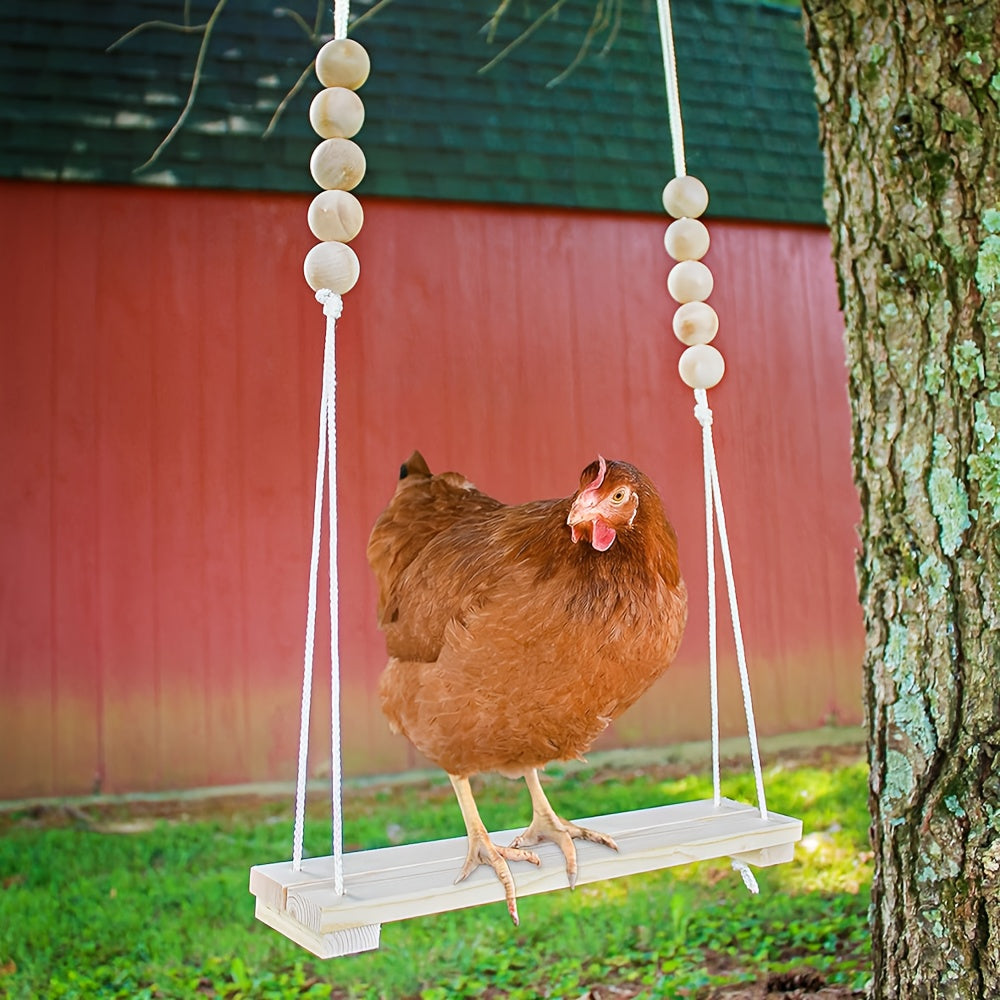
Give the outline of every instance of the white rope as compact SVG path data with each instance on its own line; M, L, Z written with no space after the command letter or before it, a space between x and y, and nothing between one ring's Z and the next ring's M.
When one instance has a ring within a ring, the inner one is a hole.
M319 554L321 544L324 479L330 500L329 517L331 672L331 777L332 851L334 862L334 887L338 895L343 895L343 830L339 642L339 589L337 519L336 385L336 321L342 313L342 299L336 293L323 289L316 293L316 299L322 303L327 320L320 408L320 423L307 614L298 767L293 835L293 871L301 870L303 850L308 743L315 649L315 626L317 599Z
M329 552L331 679L331 841L334 864L334 887L337 895L343 895L343 829L341 723L341 695L339 649L339 598L336 418L336 321L342 313L343 303L340 295L328 289L319 289L315 298L322 304L326 322L312 540L308 594L296 791L293 831L293 871L302 870L309 734L315 653L315 632L319 559L321 543L324 478L329 498ZM334 39L346 39L349 19L349 0L334 0Z
M349 0L334 0L334 39L344 39L347 37L349 17Z
M707 395L705 403L698 399L695 408L695 415L702 428L702 441L704 482L707 585L708 599L708 629L713 783L714 804L717 809L721 805L720 742L718 692L717 615L713 503L713 488L711 470L714 450L712 440L712 410L707 406Z
M324 393L326 401L328 463L329 529L330 635L331 661L331 830L335 891L337 895L343 895L343 839L341 707L339 620L338 515L336 415L336 322L342 312L343 304L341 296L323 288L316 295L327 319L326 346L324 354Z
M716 521L725 572L748 734L761 818L766 821L768 816L747 665L729 543L712 434L712 412L708 405L706 389L695 389L695 415L703 429L703 454L707 469L706 479L710 479ZM714 602L714 572L710 576L709 604L711 621ZM718 717L717 694L713 683L713 717ZM717 739L713 731L713 757L718 755ZM708 522L710 504L706 504L706 518ZM719 766L717 760L713 760L713 770ZM715 642L710 635L710 647Z
M740 874L747 889L753 894L759 894L759 887L755 877L752 871L747 863L736 859L732 859L732 868Z
M685 151L683 129L670 6L670 0L657 0L658 17L663 60L671 138L675 168L675 177L686 176Z
M327 422L326 359L324 356L324 376L320 407L319 440L314 501L313 528L308 592L302 691L294 825L293 830L293 870L300 871L303 852L305 803L307 775L309 725L310 721L315 641L315 629L319 560L322 524L323 493L327 447ZM328 335L324 354L331 350L331 343Z

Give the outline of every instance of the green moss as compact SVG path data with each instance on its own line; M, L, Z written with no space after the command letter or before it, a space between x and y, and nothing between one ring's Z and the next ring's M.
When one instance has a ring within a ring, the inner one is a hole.
M1000 393L990 393L990 405L978 400L975 405L975 415L974 430L976 450L968 459L969 476L978 484L980 508L987 506L991 509L993 521L1000 520L1000 435L994 422L995 416L991 410L996 408L1000 399Z
M1000 210L996 209L988 209L983 213L982 220L984 226L988 233L1000 234Z
M945 805L949 812L950 812L957 817L962 818L966 816L966 812L955 795L950 795L945 797Z
M887 299L880 303L879 310L880 319L884 321L887 319L894 319L899 316L899 310L897 305L891 299Z
M892 621L889 625L889 632L884 654L884 661L890 672L894 674L902 667L906 660L908 632L904 624L898 621Z
M937 745L936 732L927 712L922 688L918 685L912 671L903 674L898 683L896 701L888 707L890 717L903 736L928 759L932 755Z
M924 382L927 392L931 395L937 395L942 388L944 371L942 367L935 359L931 358L926 362L924 370Z
M981 243L977 259L975 277L978 288L984 296L989 296L1000 291L1000 235L991 232Z
M914 789L914 775L912 765L905 755L894 749L889 749L886 754L886 766L884 792L888 802L896 802L907 799Z
M989 398L989 405L978 400L975 405L975 413L974 432L978 443L985 445L996 441L999 436L991 418L990 407L1000 407L1000 393L992 392Z
M926 588L929 600L932 605L940 601L946 594L951 582L951 572L947 565L932 553L920 564L919 571Z
M922 477L927 463L927 454L926 447L920 442L915 442L912 447L906 449L900 460L900 464L906 481Z
M976 343L970 340L964 340L956 346L953 355L953 362L957 378L961 386L967 389L971 387L974 381L981 381L985 379L985 366L983 357Z
M971 526L971 516L967 492L965 486L944 463L952 448L949 442L941 435L935 435L933 451L933 467L929 477L928 492L932 511L939 526L939 540L945 555L952 555L959 549L963 533Z

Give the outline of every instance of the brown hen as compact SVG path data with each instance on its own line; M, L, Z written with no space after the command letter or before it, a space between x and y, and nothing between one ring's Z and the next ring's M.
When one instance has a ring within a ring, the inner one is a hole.
M469 854L457 881L482 864L491 864L504 886L509 912L517 923L515 891L507 860L540 861L527 847L551 839L564 851L570 886L578 875L574 839L590 840L617 849L611 838L560 819L545 798L536 770L550 761L580 758L598 736L647 689L670 664L680 643L686 618L686 590L679 571L676 539L651 480L629 463L599 459L583 470L578 491L572 497L507 506L479 491L459 473L432 475L419 451L404 464L394 497L374 525L366 553L379 585L378 621L384 631L389 660L380 682L381 703L391 727L448 773L460 804L469 840ZM469 782L471 774L492 771L526 779L534 810L531 825L507 848L492 843L478 813Z

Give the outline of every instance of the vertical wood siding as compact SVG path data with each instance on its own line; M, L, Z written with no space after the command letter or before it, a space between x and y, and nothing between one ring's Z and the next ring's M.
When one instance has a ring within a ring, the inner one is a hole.
M0 567L0 797L129 791L291 778L294 768L323 329L322 313L301 277L308 197L20 183L0 184L6 264L0 273ZM384 657L364 551L370 525L393 490L399 462L419 446L435 469L456 468L507 502L567 494L596 452L632 460L656 479L678 531L693 604L688 636L676 666L606 739L605 744L662 744L708 736L700 439L689 393L677 379L660 218L368 199L359 249L363 279L347 299L338 343L342 610L346 765L353 772L393 771L414 762L405 742L387 733L373 692ZM760 729L769 732L860 720L861 625L853 574L857 504L851 480L841 325L825 231L713 221L711 256L728 375L711 399ZM742 717L729 642L723 632L723 728L741 732ZM321 683L315 709L314 771L324 770L327 683Z

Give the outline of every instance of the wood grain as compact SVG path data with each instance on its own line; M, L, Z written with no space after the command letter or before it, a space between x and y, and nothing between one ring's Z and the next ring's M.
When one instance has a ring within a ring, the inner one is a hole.
M297 873L288 861L252 867L249 891L257 897L258 918L315 953L346 945L325 938L343 931L504 900L503 889L491 870L482 866L461 883L453 882L466 857L466 838L455 838L346 854L344 858L345 893L339 897L334 890L332 857L306 859ZM803 829L800 820L773 813L763 820L757 807L725 799L717 809L710 799L582 819L576 822L612 835L619 847L618 853L588 842L577 842L580 885L714 858L731 857L762 867L790 861ZM520 897L568 887L563 856L555 845L546 843L536 847L541 866L515 865L512 870ZM506 844L521 831L507 830L492 835L496 843Z

